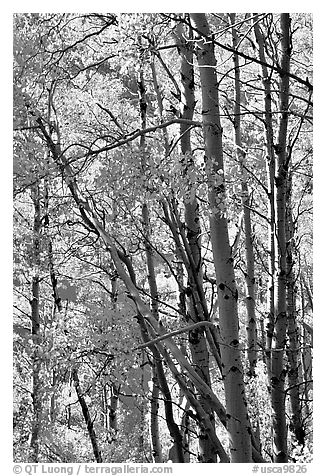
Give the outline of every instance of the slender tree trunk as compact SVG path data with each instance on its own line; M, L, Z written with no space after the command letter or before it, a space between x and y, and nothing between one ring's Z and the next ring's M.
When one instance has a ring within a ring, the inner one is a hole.
M147 383L145 377L145 365L147 361L147 357L143 349L141 352L141 362L140 369L141 367L140 387L139 406L140 414L140 418L139 425L140 429L138 441L139 449L139 454L140 462L145 462L149 461L148 459L147 452L146 435L148 427L147 418L147 400L146 396L147 388Z
M98 444L97 435L96 435L92 419L83 393L81 389L78 374L76 367L72 372L72 376L74 383L75 389L77 394L78 400L80 404L88 432L91 442L95 459L97 463L103 463L102 458L100 450Z
M49 227L50 225L50 213L49 208L50 204L49 197L49 187L50 187L48 174L44 179L44 210L43 214L44 232L47 241L48 261L48 266L53 293L52 293L54 304L53 303L52 321L54 322L56 316L56 312L62 312L62 304L58 289L58 282L55 270L55 263L53 253L53 246L51 234ZM52 362L48 361L49 371L52 375L52 391L50 399L50 419L53 424L56 418L55 409L56 411L56 394L58 377L56 368L51 368ZM50 154L48 154L47 161L47 171L48 173L49 166Z
M255 261L253 245L253 238L250 208L250 202L247 181L247 173L245 167L245 154L242 144L241 121L241 98L240 77L239 58L236 53L233 55L235 80L234 117L234 127L235 135L236 153L240 168L241 180L241 196L244 218L246 261L247 268L245 276L247 291L246 299L247 317L248 358L249 362L249 375L254 377L257 358L257 330L255 310ZM232 27L233 48L236 50L238 46L238 36L235 26ZM235 14L230 14L231 24L235 25Z
M160 439L158 419L159 417L159 389L158 366L161 364L154 358L152 370L152 394L150 399L151 409L151 422L150 426L151 432L152 454L155 462L159 463L163 462L162 449ZM153 250L150 244L150 228L148 208L146 204L143 204L142 212L145 237L145 245L147 261L148 280L150 289L151 299L151 305L153 314L158 321L159 317L158 310L158 294L153 258Z
M312 341L311 334L304 327L303 334L303 350L302 355L303 377L305 382L304 389L305 399L307 403L306 407L306 411L307 415L310 412L309 407L309 402L311 398L310 392L313 388L312 381L312 354L311 350L312 346Z
M303 288L306 294L308 303L308 306L312 312L313 310L313 300L312 291L310 286L308 282L304 277L302 274L301 279L301 280L303 284Z
M148 281L151 298L151 306L152 312L156 320L159 321L158 302L158 293L153 256L153 249L151 245L151 237L149 211L146 200L142 207L143 230L144 236L144 242L146 254L146 260L148 276ZM152 394L150 399L151 407L150 419L151 421L150 426L151 432L152 455L156 463L163 463L162 451L159 432L158 416L159 414L159 393L158 378L157 363L154 358L152 370ZM145 130L147 123L147 105L142 65L138 75L138 88L139 104L141 119L141 127ZM142 153L142 165L143 173L146 173L146 163L145 136L140 136L140 149Z
M260 318L259 320L260 330L260 346L262 349L266 349L267 348L266 339L266 334L264 326L264 318ZM263 362L266 366L267 369L267 363L266 352L262 352L262 358Z
M193 264L193 269L188 269L188 293L186 293L186 304L187 320L193 322L202 321L201 315L204 311L197 307L204 308L201 298L203 294L203 281L201 251L201 232L198 201L191 188L195 188L196 184L188 182L189 199L184 201L186 235ZM178 49L181 62L180 68L181 86L181 118L191 120L193 119L195 103L193 57L193 45L185 36L183 25L179 23L176 29L176 35L179 45ZM204 327L201 327L189 332L189 343L194 367L206 383L211 386L209 367L209 358ZM180 145L183 161L183 175L187 177L188 169L194 166L191 145L190 129L188 124L180 124ZM213 446L206 432L202 432L202 425L199 430L199 461L205 463L216 463L216 455L213 450ZM214 413L206 399L199 395L198 399L203 408L210 418L213 428L215 428ZM197 300L194 295L195 291L199 295ZM196 288L200 288L199 294Z
M190 406L188 402L187 403L184 412L182 416L181 422L183 438L184 458L185 463L190 463L190 450L189 452L191 442L190 421L189 413L188 412L189 406Z
M40 437L42 410L42 396L41 363L40 348L41 344L40 325L40 278L39 274L40 268L40 237L42 225L41 213L39 182L32 187L32 199L34 207L33 242L33 262L35 269L35 273L32 278L32 287L31 312L31 331L33 343L32 364L32 394L33 412L31 436L30 442L31 452L31 460L36 463L39 462L40 444Z
M155 358L157 367L157 372L160 389L164 397L164 401L165 415L167 426L171 437L174 443L173 445L175 449L175 458L173 462L181 463L186 462L184 457L183 444L183 439L182 434L174 418L173 410L172 397L166 378L162 363L162 359L157 349L153 346L155 350L153 354Z
M50 419L51 423L55 423L56 419L56 393L57 383L58 379L56 370L54 368L52 371L52 391L50 399Z
M109 385L104 381L103 388L103 402L104 424L105 429L107 430L110 436L109 442L112 443L117 440L118 426L118 414L119 392L120 386L113 382ZM118 295L117 278L114 272L110 278L111 284L111 302L114 312L117 308L117 299ZM110 394L108 400L108 387Z
M284 351L286 344L287 319L286 300L286 287L287 283L286 270L286 193L288 168L287 143L288 110L289 98L289 76L285 74L280 77L279 90L279 107L281 112L278 135L278 142L275 146L276 162L275 186L276 192L276 218L277 240L276 254L277 258L277 274L275 296L275 335L272 353L272 365L271 382L273 417L274 462L281 463L287 462L287 430L285 406L285 397L284 386L285 382ZM290 14L281 14L281 69L289 73L291 48L290 41Z
M116 440L116 435L118 430L118 426L117 413L119 397L119 393L118 389L114 383L110 387L110 395L109 416L109 428L111 432L112 436L111 435L111 440L114 441Z
M105 429L107 434L108 434L109 426L108 415L109 409L108 396L107 385L105 382L102 387L102 396L101 400L102 402L102 425ZM107 441L109 441L108 437L107 436Z
M192 251L185 232L185 227L180 218L175 201L173 199L168 208L166 201L162 203L165 220L171 230L173 238L175 242L177 255L182 261L187 271L188 285L184 294L185 299L184 304L187 309L186 301L191 304L196 321L205 321L209 320L209 316L207 306L206 299L201 279L192 255ZM216 327L210 326L205 329L207 343L214 358L221 372L221 362L217 331ZM186 310L185 314L189 319L192 314Z
M202 427L202 433L206 432L211 441L213 448L213 452L219 456L221 464L230 462L229 457L222 445L219 439L216 435L215 428L212 426L210 418L203 408L194 394L193 389L189 387L182 374L179 372L168 353L161 347L161 352L181 390L182 390L190 405L196 413L199 423ZM222 423L226 426L226 416L224 412L224 416L220 415ZM210 391L210 388L203 382L204 386ZM211 399L211 405L213 403Z
M231 438L231 462L252 462L251 431L248 415L243 376L243 371L239 346L239 325L237 305L238 293L235 281L232 254L229 240L227 218L225 214L225 192L222 135L220 120L218 92L218 87L215 69L216 66L213 43L208 40L210 32L205 14L191 14L191 19L197 30L203 34L205 38L197 38L197 53L202 93L202 113L205 147L206 165L209 195L209 203L211 211L210 222L211 237L219 301L219 314L220 336L222 341L221 350L228 430Z
M155 463L162 463L163 461L162 449L160 440L159 419L159 393L160 395L159 383L157 373L157 367L154 365L152 372L152 386L153 384L152 393L150 399L151 411L150 409L151 415L150 428L152 447L152 455Z
M169 458L176 462L188 462L189 458L188 446L185 443L185 436L184 431L180 431L174 420L172 410L171 401L171 396L168 398L169 393L165 393L166 417L171 436L173 437L174 443L169 452ZM186 316L187 312L186 305L186 299L183 275L183 263L184 261L180 255L180 250L181 244L176 241L176 255L179 260L177 264L178 286L179 284L180 295L179 308L182 316ZM157 99L160 118L161 122L163 119L163 103L159 85L157 80L154 59L152 58L151 68L152 68L153 81ZM169 141L167 129L163 129L163 136L164 140L165 154L169 155ZM161 384L161 388L169 389L166 382L162 388L162 381ZM162 370L159 375L164 371ZM174 229L176 232L176 227Z
M312 356L311 352L312 342L312 335L305 324L306 318L305 288L305 283L303 278L301 275L300 280L301 301L302 315L302 325L301 329L302 343L301 362L302 366L303 390L303 412L305 421L309 419L311 415L311 406L309 400L311 397L310 391L312 390ZM309 296L308 299L309 302ZM310 308L310 302L309 305Z
M300 365L301 365L300 359L301 353L300 347L301 343L298 321L298 315L296 307L297 295L297 288L294 270L295 263L293 254L295 250L293 245L294 235L294 226L292 214L291 193L292 186L290 177L289 177L287 189L286 231L287 253L287 321L288 325L287 329L288 341L287 355L289 368L288 375L288 380L291 409L290 426L299 444L304 446L305 434L302 415L302 382Z
M184 462L182 442L182 434L180 431L178 426L175 421L173 411L173 403L172 396L170 392L162 362L163 362L162 355L156 347L157 346L149 344L148 346L153 355L155 361L160 389L164 397L164 405L166 422L171 437L174 443L175 450L174 452L175 458L174 462L180 463ZM150 341L151 337L149 333L149 329L143 314L139 312L138 319L142 336L144 342ZM136 282L133 277L132 281L132 285L136 287ZM157 325L157 318L151 323Z
M275 171L275 163L274 140L272 102L271 80L270 71L262 64L262 82L264 90L264 107L265 111L264 118L266 145L266 155L265 159L266 165L269 212L269 255L268 264L269 272L268 295L268 310L266 332L266 360L269 379L271 378L271 350L274 331L275 309L275 241L275 195L274 191ZM266 64L264 40L259 24L255 21L254 29L256 39L258 46L258 50L259 60Z
M158 105L158 111L160 120L160 124L164 122L163 113L164 109L163 108L163 100L161 91L160 86L158 82L155 64L155 56L152 52L151 59L151 67L152 75L154 90L156 94L156 97ZM162 134L164 142L164 148L166 157L167 156L169 152L170 147L169 144L168 132L166 127L162 127Z

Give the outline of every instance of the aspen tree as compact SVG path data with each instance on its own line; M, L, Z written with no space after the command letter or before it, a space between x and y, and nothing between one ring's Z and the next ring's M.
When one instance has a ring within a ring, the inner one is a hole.
M266 66L266 60L264 42L264 38L258 22L254 22L254 28L255 36L258 46L258 55L261 62L262 80L264 91L264 116L265 138L266 142L265 149L265 159L267 178L267 185L269 216L269 234L268 257L268 294L267 301L268 307L267 314L266 337L266 361L269 379L271 375L271 349L274 330L275 310L275 193L274 188L275 170L274 132L273 127L271 73Z
M248 415L239 342L239 324L237 304L238 294L235 279L232 254L229 238L227 218L225 214L226 198L225 193L222 130L220 122L218 87L215 68L216 64L213 43L210 39L210 31L205 14L190 14L192 22L196 29L197 60L200 72L200 79L202 95L202 112L209 205L211 210L210 221L211 240L218 292L220 338L222 342L221 349L222 370L226 404L227 426L231 439L230 443L231 457L231 462L248 462L252 461L251 430Z
M142 213L144 240L148 277L148 281L151 297L151 304L152 312L157 321L159 320L158 305L158 292L155 273L153 257L153 251L150 240L151 239L149 210L148 205L145 197L142 207ZM152 384L151 407L151 415L150 424L152 449L152 453L155 463L159 463L163 462L162 450L161 446L158 421L159 403L159 395L158 376L157 363L154 359L152 370ZM145 129L147 124L147 105L145 84L143 74L143 60L141 57L137 81L138 87L139 109L140 110L141 124L142 129ZM141 154L141 165L144 174L146 167L146 145L145 136L141 136L139 143ZM141 39L138 47L141 48Z
M242 142L241 121L241 99L240 76L239 58L237 54L233 54L235 82L234 107L234 130L236 150L236 156L239 163L241 178L241 198L243 210L245 238L246 262L246 268L245 277L247 290L246 297L247 319L248 359L249 361L249 374L254 376L257 359L257 331L255 309L255 261L253 245L253 237L251 219L249 192L247 182L248 178L245 166L245 153ZM233 49L237 49L239 39L236 29L233 25L232 29ZM235 25L235 14L230 14L231 24Z
M84 393L81 388L77 368L74 368L72 372L72 377L74 384L76 392L82 411L83 415L91 442L95 459L97 463L102 463L102 457L101 452L99 448L98 439L95 430L93 422L88 406L87 402L86 402Z
M34 207L33 240L33 263L35 271L32 280L32 296L30 301L31 305L31 332L33 344L32 363L32 394L33 416L30 443L31 451L31 460L36 463L39 462L40 446L40 437L42 410L42 397L41 393L42 389L40 348L41 344L40 299L40 276L41 252L40 248L41 244L41 235L42 223L41 214L40 185L38 180L37 183L32 187L31 194Z
M189 259L194 265L187 269L189 294L186 298L187 312L187 319L191 322L196 322L205 319L205 301L203 289L203 279L201 249L201 231L198 200L192 190L189 190L189 197L184 200L186 236L189 246ZM179 23L176 28L176 35L179 46L178 50L180 55L181 101L181 118L192 120L195 106L193 55L193 44L186 38L183 24ZM189 344L191 351L193 364L196 370L207 384L211 386L209 366L209 357L204 326L189 332ZM180 145L183 169L183 174L187 176L188 169L194 165L194 160L192 156L191 139L191 130L188 124L180 124ZM209 436L200 427L199 438L199 460L204 463L217 462ZM199 401L209 416L214 429L214 413L206 400L199 395ZM188 183L189 188L197 187L195 183Z
M275 282L275 315L274 338L272 351L271 374L271 390L273 414L273 461L279 463L288 462L287 437L287 429L285 405L285 394L284 387L285 383L284 352L286 344L287 315L286 302L286 287L287 283L286 268L286 193L289 158L287 152L287 140L289 93L289 78L291 49L290 36L290 15L285 13L280 16L281 34L281 67L284 72L279 78L279 108L281 113L279 123L277 142L275 146L276 165L275 178L276 222L276 233L277 237L276 256L277 275Z
M292 178L289 173L287 184L287 194L286 199L287 203L286 212L286 249L287 293L286 297L287 303L287 333L288 337L287 354L289 370L288 375L289 392L291 407L291 427L297 440L300 445L304 445L305 438L305 434L302 415L302 372L300 360L300 353L301 339L299 330L297 306L297 285L295 273L295 259L294 232L295 234L291 196L292 194Z

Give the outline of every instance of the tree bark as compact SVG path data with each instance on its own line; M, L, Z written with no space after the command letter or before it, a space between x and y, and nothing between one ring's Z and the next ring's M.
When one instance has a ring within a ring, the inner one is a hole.
M32 188L31 194L34 207L33 242L33 264L35 268L35 273L32 278L31 317L31 331L33 344L32 361L32 394L33 414L31 436L30 442L31 452L31 460L36 463L39 462L40 444L40 437L42 410L42 396L41 363L40 348L41 344L40 325L40 276L39 276L41 260L40 261L41 232L42 226L39 183L37 182Z
M204 297L201 251L201 231L198 199L191 188L197 188L195 183L187 182L189 197L184 201L186 236L193 266L187 269L188 273L188 291L186 295L186 311L187 321L197 322L203 319L206 307L202 301ZM176 28L176 36L179 45L178 49L180 57L181 99L180 110L181 118L191 120L193 119L195 103L193 57L193 44L186 39L183 26L180 22ZM204 327L189 332L189 343L194 367L206 383L211 386L209 367L209 358ZM188 169L194 165L192 154L190 131L189 125L180 124L180 146L182 157L183 175L187 179ZM205 463L216 463L216 455L213 450L213 446L207 433L203 431L202 424L199 428L199 450L198 461ZM212 427L215 428L214 413L209 404L200 394L198 400L211 421Z
M199 205L195 196L191 202L185 201L185 223L187 231L187 236L183 236L184 240L188 245L188 259L184 259L187 252L181 254L182 244L177 236L179 219L176 209L175 213L176 227L169 218L168 222L176 243L176 253L180 261L177 271L180 290L180 310L187 320L195 322L204 318L205 310L202 300L204 295L203 289L201 263ZM180 74L181 80L180 96L181 102L180 106L181 119L192 120L195 103L194 93L193 49L186 41L182 25L179 23L176 28L176 38L180 45L178 50L181 58ZM193 332L189 334L189 343L191 350L194 367L200 371L203 378L210 386L209 367L209 360L205 336L203 330L199 333ZM192 160L191 156L190 125L185 123L180 128L180 136L181 152L184 158L183 164L183 175L187 174L187 168ZM199 461L204 462L215 462L216 458L209 436L202 432L203 426L199 427ZM155 90L157 94L160 117L162 121L162 100L158 84L152 67ZM188 280L187 289L189 290L188 297L184 291L183 280L183 269L182 262L187 270ZM189 461L189 445L185 443L186 439L185 430L183 433L184 461ZM210 405L205 404L203 399L199 394L199 399L205 411L211 414L212 423L214 419ZM169 151L167 131L164 129L165 149L167 155ZM171 459L175 454L175 444L169 454ZM190 259L193 265L188 264ZM182 224L179 228L181 234Z
M250 201L247 182L247 173L245 167L245 153L243 149L241 127L241 98L240 75L239 58L237 54L233 54L235 82L234 113L234 129L236 149L236 153L239 164L241 177L241 198L243 210L245 235L246 265L247 267L245 276L247 291L246 299L247 317L247 332L248 346L249 376L254 376L257 359L257 330L255 310L255 261L253 245L253 238L250 208ZM236 52L239 40L236 28L232 26L233 47ZM235 14L230 14L231 24L235 25Z
M150 399L150 404L151 408L150 412L150 428L152 447L152 455L155 463L162 463L163 461L162 449L160 439L160 434L158 418L159 416L159 393L160 393L158 377L157 372L157 367L154 365L152 372L152 384L153 386Z
M227 220L225 213L225 194L222 131L220 120L218 92L218 87L215 69L216 65L213 43L206 38L210 38L210 32L205 14L190 14L193 23L197 30L205 36L205 40L201 37L197 38L197 56L199 68L202 93L202 113L209 201L211 211L210 220L211 239L218 292L220 336L222 341L221 349L227 420L227 426L231 439L231 462L252 462L251 431L248 415L243 376L243 371L239 346L239 324L237 306L238 293L235 281L232 254L229 240Z
M312 386L312 355L311 351L313 342L312 339L312 329L306 326L306 314L305 291L305 283L303 277L300 277L301 304L302 314L302 324L301 328L302 344L301 360L303 380L303 413L306 421L310 419L311 413L311 407L310 402ZM312 311L312 301L309 305Z
M174 462L180 463L184 462L182 440L182 434L178 426L175 421L173 411L173 403L172 396L170 392L162 362L162 356L156 346L149 344L148 346L153 355L157 371L157 374L161 392L162 392L164 399L165 416L168 429L175 446L175 453L174 451L175 458ZM138 316L138 320L143 340L145 343L151 340L150 332L143 314L139 312ZM131 280L132 286L137 286L135 279L134 273L131 273L133 277ZM152 324L158 325L156 317Z
M91 442L95 459L97 463L103 463L102 458L100 450L98 445L97 436L94 428L93 421L90 414L84 395L81 389L77 370L75 367L72 372L72 376L76 392L82 411L87 428L88 432Z
M157 321L159 320L158 303L158 292L153 257L153 249L151 245L151 237L149 213L147 202L145 200L142 206L142 213L144 241L147 269L148 274L147 278L151 297L151 307L153 315ZM159 393L158 378L157 361L154 360L152 370L152 393L150 401L151 404L150 425L151 432L152 454L155 463L159 463L163 462L162 451L159 432L158 416L159 414ZM147 123L147 104L145 90L145 85L143 75L143 68L141 64L138 76L138 85L139 107L141 119L141 127L145 130ZM140 136L140 148L142 156L141 163L144 175L146 170L146 163L145 136Z
M294 225L293 221L291 197L292 183L291 177L289 176L287 185L286 232L287 253L286 257L287 267L287 325L288 323L287 332L288 337L287 356L289 369L288 376L289 393L291 406L290 426L299 445L304 445L305 437L305 433L302 415L302 384L302 374L300 366L301 346L301 342L296 305L297 297L297 288L294 270L295 265L294 256L295 251L293 243L294 239Z
M116 439L116 435L118 430L117 409L118 411L119 394L118 389L114 383L110 385L110 395L109 416L109 428L112 434L112 438L111 436L112 441Z
M289 158L286 151L287 139L289 92L289 76L285 74L279 79L279 108L281 112L278 134L278 142L275 146L276 160L275 188L276 192L276 223L277 243L276 252L277 274L275 294L275 333L272 352L271 385L273 416L273 430L274 452L273 461L279 463L284 463L288 461L287 448L287 430L285 406L285 395L284 388L286 372L284 368L284 351L286 344L287 318L286 299L286 287L287 283L286 270L286 194L288 167ZM287 73L290 69L290 56L291 52L290 35L290 14L281 14L281 67Z
M269 276L268 289L268 309L266 331L266 361L269 378L271 378L271 350L274 331L275 309L275 195L274 191L275 171L275 159L274 142L273 121L272 104L271 77L267 67L263 65L266 63L264 38L258 22L254 22L254 30L256 39L258 46L258 55L262 65L261 69L262 73L262 82L264 90L264 110L265 108L264 118L266 145L266 154L265 158L267 178L268 199L269 209L269 238L268 261Z
M54 302L51 319L54 321L56 317L56 311L61 312L62 310L62 302L58 290L58 283L53 253L53 243L49 227L50 223L49 198L49 174L44 179L44 210L43 214L44 232L45 237L46 237L48 253L48 265L53 294L52 294ZM53 424L56 418L56 396L58 376L57 375L57 369L51 365L53 365L51 361L48 361L49 371L52 375L52 389L50 399L50 419ZM46 165L48 174L50 154L48 153L47 161ZM50 122L50 113L49 115L49 124Z

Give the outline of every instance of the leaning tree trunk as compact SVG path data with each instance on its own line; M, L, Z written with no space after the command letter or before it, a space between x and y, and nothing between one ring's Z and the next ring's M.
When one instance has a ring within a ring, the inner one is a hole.
M92 418L90 414L86 400L84 394L81 389L77 370L75 367L72 371L72 376L76 392L82 411L83 415L91 442L95 459L97 463L103 463L102 458L98 443L97 436L94 427Z
M231 439L231 462L252 462L251 431L248 415L239 342L239 324L237 304L238 294L235 278L232 255L229 239L227 218L225 212L226 201L224 175L222 132L220 120L217 77L215 70L216 66L214 47L205 14L190 14L197 36L197 53L202 93L202 115L205 146L206 165L209 203L211 212L210 221L211 238L218 293L220 337L222 342L221 350L227 419L227 426Z

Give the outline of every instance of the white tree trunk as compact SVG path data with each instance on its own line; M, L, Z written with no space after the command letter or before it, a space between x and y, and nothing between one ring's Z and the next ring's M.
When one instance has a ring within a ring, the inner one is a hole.
M225 214L225 194L222 131L220 123L218 87L215 69L216 65L214 53L214 46L210 38L210 32L205 14L190 14L197 36L197 53L202 93L202 115L204 134L207 178L208 184L209 203L211 211L210 220L211 239L218 292L220 337L222 341L221 352L227 416L227 425L231 438L231 462L252 462L251 431L248 415L243 376L243 371L239 346L239 325L237 305L238 293L235 281L233 262L229 240L227 218Z
M264 118L266 145L266 157L265 157L267 177L267 184L269 211L269 233L268 266L269 275L268 292L268 310L266 332L266 360L269 377L271 379L271 352L274 329L275 311L274 294L275 296L275 195L274 191L275 169L274 135L273 128L272 99L271 77L267 67L262 64L261 68L262 72L262 83L264 90L264 110L265 108ZM254 22L254 30L256 39L258 46L258 54L260 62L266 63L264 36L263 36L258 22Z
M273 440L274 444L273 453L273 462L282 463L287 462L287 429L285 405L285 394L284 389L286 372L284 368L284 351L286 344L287 318L286 299L286 287L287 283L286 268L286 196L288 165L287 144L288 109L289 99L289 76L285 73L280 77L279 86L279 108L281 112L278 135L278 144L275 145L276 159L275 187L276 191L276 223L277 245L276 249L277 265L277 274L275 294L275 328L272 355L271 382L273 417ZM290 19L289 14L281 14L281 69L289 73L291 48L290 43Z
M245 166L245 155L242 145L241 120L241 95L240 76L239 59L236 53L233 56L235 68L234 73L235 77L234 118L236 153L239 164L241 177L241 196L244 220L246 260L246 271L245 276L247 291L246 297L247 319L248 358L249 362L249 375L255 375L255 368L257 360L257 330L255 310L255 262L253 244L253 237L251 221L250 202L247 181L247 174ZM236 49L238 45L238 35L236 29L232 27L233 48ZM232 24L235 24L235 14L230 14Z
M188 243L189 256L192 266L188 267L188 286L189 292L186 298L188 320L192 323L205 319L204 314L206 307L204 300L201 249L201 231L198 201L194 193L193 199L184 200L186 234L186 239ZM181 89L181 118L192 120L195 106L193 52L193 44L187 41L181 22L176 29L176 35L179 45ZM204 327L200 327L189 332L189 343L194 367L206 383L211 386L209 366L209 356ZM182 173L187 177L188 169L193 166L190 130L188 124L180 124L180 146L182 157ZM216 455L211 441L203 426L199 424L199 462L210 463L216 462ZM198 400L209 417L213 428L215 428L214 413L206 399L199 395ZM195 183L187 183L188 187L196 187Z
M305 439L305 433L302 415L302 391L303 389L300 356L301 358L301 341L298 322L297 301L297 286L295 274L295 263L294 256L295 250L293 245L294 235L294 225L293 221L291 197L292 181L291 177L289 177L287 188L286 232L287 252L286 260L287 264L287 332L288 338L287 353L289 370L288 375L289 394L291 406L290 425L299 445L304 445Z

